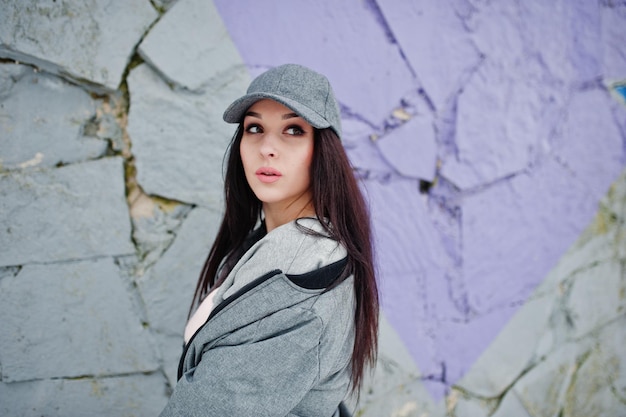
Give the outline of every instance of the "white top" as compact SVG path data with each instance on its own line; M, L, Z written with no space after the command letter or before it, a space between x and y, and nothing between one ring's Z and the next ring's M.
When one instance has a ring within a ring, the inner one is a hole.
M207 320L210 314L214 307L214 303L213 299L219 287L216 287L207 295L198 308L191 317L188 322L185 328L184 333L184 338L185 344L188 343L191 338L195 333Z

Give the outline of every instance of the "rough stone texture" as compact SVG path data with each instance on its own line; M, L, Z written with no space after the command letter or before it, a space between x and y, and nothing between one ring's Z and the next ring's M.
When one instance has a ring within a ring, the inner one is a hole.
M435 133L433 127L433 123L430 117L418 116L413 118L399 128L394 130L388 135L376 141L383 157L403 176L430 181L434 180L437 156L436 153Z
M244 91L248 76L241 66L213 79L209 93L197 94L172 88L145 64L131 71L128 81L132 102L129 115L128 130L133 146L137 169L137 179L146 193L193 204L199 204L217 209L221 208L223 182L222 165L224 153L235 128L223 122L221 116L227 105Z
M167 398L163 385L163 377L159 374L150 374L103 378L60 379L7 384L0 382L0 414L4 416L18 417L95 417L108 416L131 417L153 417L158 415L165 405Z
M564 401L567 387L569 386L581 360L585 352L584 345L568 344L552 352L546 360L531 370L518 381L513 389L517 396L532 416L557 416Z
M399 103L404 94L413 89L417 83L406 66L397 45L389 40L389 28L380 16L375 1L352 3L330 1L312 2L304 0L277 3L270 5L259 2L252 2L243 8L235 2L224 0L216 0L215 4L222 17L227 28L243 59L252 70L253 75L267 68L290 62L300 63L322 72L328 77L345 114L378 126ZM333 61L337 65L327 65Z
M550 2L531 1L519 4L519 20L524 23L522 27L522 33L529 52L537 54L546 67L550 75L566 82L582 82L590 80L602 75L600 62L602 57L598 52L602 50L601 45L600 14L602 9L597 3L584 1L572 2L568 0L559 0Z
M391 31L399 43L411 67L415 72L429 98L437 108L443 107L447 99L462 85L462 81L469 75L480 60L479 53L465 30L452 1L445 1L443 8L441 2L420 1L408 2L401 2L390 0L379 0L378 3L390 27Z
M552 121L546 119L551 115L550 107L555 105L543 91L534 87L530 82L505 76L506 69L500 67L488 58L470 79L458 98L458 107L456 131L457 158L446 160L441 174L462 189L471 189L523 171L531 162L542 142L546 141ZM475 104L482 103L481 107Z
M463 251L464 268L470 305L478 311L488 311L511 302L522 302L547 274L553 265L552 259L563 253L578 234L574 225L589 224L596 203L582 184L557 162L547 159L531 173L519 175L509 181L500 183L480 193L467 198L464 203L462 224L464 240ZM559 192L560 199L549 198ZM543 237L552 235L553 239L547 240ZM506 280L507 286L498 285ZM520 223L525 227L517 227Z
M12 172L0 174L0 224L0 266L21 265L32 262L47 262L77 259L100 256L130 254L134 252L130 239L130 222L124 196L123 166L121 158L106 158L95 161L69 165L61 168L28 172Z
M181 353L182 335L195 285L218 228L220 218L217 212L201 208L195 208L188 216L177 233L176 239L160 259L138 282L139 288L145 302L150 326L160 339L160 345L165 350L161 353L165 361L165 371L173 384L176 380L178 360Z
M91 119L95 117L96 103L84 90L43 73L38 73L29 67L13 64L0 64L0 77L6 81L0 89L0 132L2 136L0 143L0 170L34 167L50 167L60 163L71 163L98 157L104 154L108 145L106 141L93 137L89 137L85 127Z
M623 276L622 266L617 259L610 262L597 264L579 273L572 277L573 282L570 290L568 302L566 306L574 328L572 337L579 338L615 319L626 312L626 281Z
M430 394L424 387L424 383L428 381L429 376L424 374L415 366L410 354L396 332L391 326L383 313L380 317L379 352L375 369L372 374L367 374L358 407L358 415L362 417L395 416L420 416L426 413L430 416L445 416L445 404L437 404L432 402ZM350 404L352 409L356 408L355 399L351 398L352 402Z
M65 377L79 377L85 375L110 375L152 371L158 368L152 340L133 311L125 286L111 258L98 260L75 262L52 265L25 265L16 276L6 277L0 281L0 313L4 319L0 322L0 363L2 367L2 380L8 382Z
M563 417L577 417L597 415L608 416L617 416L626 415L626 381L624 374L626 363L624 349L626 341L626 320L623 316L609 326L603 329L597 340L597 344L585 359L579 363L579 367L567 392L563 413Z
M231 71L234 66L241 65L241 60L212 2L203 0L179 0L163 17L142 42L139 49L140 54L155 67L159 69L167 78L191 90L197 90L207 83L211 78L220 76Z
M471 371L464 376L456 385L461 388L481 397L491 398L500 396L527 367L532 359L540 338L547 327L552 307L553 298L545 297L531 299L524 306L493 341L483 354L474 364ZM492 366L495 362L499 366Z
M624 108L612 102L607 90L616 91L625 74L608 76L603 71L620 69L621 51L623 4L615 2L558 1L547 4L535 0L527 3L458 1L437 2L436 6L426 1L402 2L370 0L350 9L327 0L310 5L295 1L277 10L260 5L241 10L231 2L217 0L217 6L243 58L253 74L288 60L307 64L330 76L343 108L344 142L372 206L384 312L423 373L432 376L427 385L436 399L467 372L594 216L599 199L626 164ZM431 154L426 146L391 140L404 135L405 122L418 114L433 121L437 158L434 180L428 184L406 180L432 163L432 159L421 160L418 151ZM389 59L388 51L397 47L402 60ZM379 73L391 74L395 81L380 83ZM306 14L314 23L295 27ZM378 46L381 32L389 45ZM341 60L336 58L335 48L342 50ZM376 114L389 115L379 123ZM410 81L401 75L408 69ZM375 64L362 57L375 57ZM405 88L395 89L401 80Z
M612 108L616 103L605 90L593 89L574 93L560 127L560 132L554 140L553 152L567 167L572 175L588 187L588 192L596 199L600 199L607 191L603 188L614 179L614 173L624 165L624 139L618 125L614 122ZM590 138L598 138L602 145L589 148L585 143Z
M136 45L157 16L156 12L147 0L131 0L116 4L94 0L83 1L61 0L43 3L36 0L4 0L0 5L0 56L34 64L48 70L101 85L114 90L118 87L123 73Z
M234 129L221 121L222 109L245 89L251 75L289 60L308 65L330 76L342 107L344 143L372 207L383 310L379 367L362 392L356 416L556 416L625 415L624 266L626 262L626 177L622 176L606 194L607 187L626 165L625 68L626 9L623 2L571 0L512 2L475 1L409 2L370 0L355 3L330 0L247 4L218 0L215 5L188 0L136 0L120 3L69 0L46 2L8 0L0 4L0 159L10 147L17 157L0 176L0 258L0 273L2 330L30 328L27 351L44 354L24 356L21 341L0 340L0 415L157 415L174 384L182 331L193 285L213 235L221 203L222 154ZM94 349L68 349L68 336L91 347L99 337L111 337L113 349L96 358ZM25 311L29 294L41 295L39 322ZM51 142L32 121L36 112L58 139ZM135 361L124 354L146 350L147 345L155 349ZM239 53L223 34L218 9ZM61 295L69 282L84 294ZM43 362L37 369L18 368L26 360ZM51 352L62 352L60 363L44 362ZM72 326L54 322L66 310ZM91 270L77 278L66 271ZM13 65L14 57L34 66ZM133 341L119 341L130 333Z
M626 31L622 30L626 22L626 5L615 2L606 2L613 7L606 7L601 10L601 30L603 54L602 59L604 77L610 81L623 81L626 73L626 52L623 47L626 42Z
M504 389L505 396L491 416L529 415L534 416L555 416L626 415L626 355L623 348L626 335L625 319L626 277L624 268L626 257L620 248L623 244L626 215L626 171L624 171L603 200L596 218L548 275L542 283L476 363L453 389L453 393L469 393L483 399L497 399ZM512 353L526 358L505 357ZM538 310L537 302L544 306Z

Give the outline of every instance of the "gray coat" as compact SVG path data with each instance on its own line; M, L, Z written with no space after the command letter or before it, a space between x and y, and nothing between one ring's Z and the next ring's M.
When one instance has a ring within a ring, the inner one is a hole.
M186 346L179 366L179 380L169 401L161 416L255 416L332 416L348 391L350 380L350 361L354 338L354 297L352 276L330 290L324 291L342 273L345 266L345 249L330 239L303 233L293 222L271 231L251 247L235 266L215 296L215 307L206 323L199 329ZM320 232L320 224L311 219L301 219L299 223Z

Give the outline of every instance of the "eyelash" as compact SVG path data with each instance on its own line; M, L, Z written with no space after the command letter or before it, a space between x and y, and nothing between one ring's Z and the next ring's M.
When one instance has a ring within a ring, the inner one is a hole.
M305 132L303 128L297 125L290 125L284 130L287 132L293 129L293 133L288 133L289 135L296 136L301 136L305 134ZM245 132L251 134L256 134L264 132L260 125L256 124L253 123L245 127ZM252 129L257 129L257 131L253 132Z

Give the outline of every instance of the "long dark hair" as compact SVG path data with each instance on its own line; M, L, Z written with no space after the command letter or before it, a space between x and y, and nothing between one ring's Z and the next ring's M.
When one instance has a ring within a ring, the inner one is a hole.
M347 249L347 269L335 286L350 275L354 275L354 290L356 305L354 314L355 326L355 338L351 360L352 390L359 393L366 366L373 365L376 359L377 347L379 301L374 268L369 212L354 175L353 170L338 136L332 129L315 129L313 156L311 166L311 186L315 213L328 234ZM262 206L247 183L239 150L243 129L240 124L229 147L225 179L225 214L215 240L200 275L195 291L190 313L214 286L221 284L242 254L244 242L260 219Z

